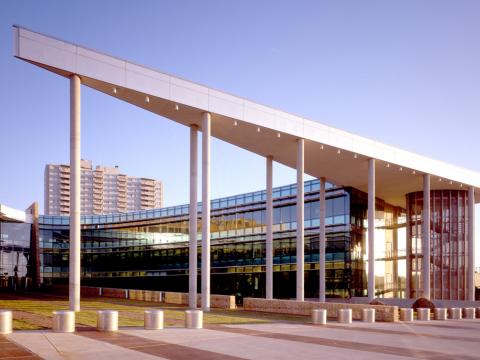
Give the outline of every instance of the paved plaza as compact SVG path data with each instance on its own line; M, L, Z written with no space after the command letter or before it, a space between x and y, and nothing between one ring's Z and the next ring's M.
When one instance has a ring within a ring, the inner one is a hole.
M480 320L457 320L402 323L385 323L365 324L357 321L350 325L341 325L333 321L325 326L312 326L306 318L304 323L294 322L273 322L257 324L209 324L203 329L197 330L180 327L168 327L162 330L151 331L136 327L123 327L116 333L99 332L90 327L80 327L75 334L55 333L48 330L20 330L1 338L0 358L8 359L185 359L318 359L326 357L332 359L403 359L408 358L431 359L480 359Z

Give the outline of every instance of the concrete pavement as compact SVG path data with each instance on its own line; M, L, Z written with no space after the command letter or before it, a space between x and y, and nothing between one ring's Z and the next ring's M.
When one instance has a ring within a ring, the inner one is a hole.
M465 360L480 359L480 320L457 320L402 323L381 323L369 324L355 322L349 326L332 322L325 326L282 322L263 324L225 325L212 325L205 329L197 330L181 328L168 328L161 330L145 330L138 328L123 328L117 333L98 332L90 328L83 328L72 334L62 334L49 331L16 331L12 334L2 338L5 343L23 350L22 356L1 357L4 359L72 359L76 360L91 359L170 359L174 360L187 359L282 359L289 360L301 358L306 360L322 358L333 359L404 359L408 358L431 359L461 359Z

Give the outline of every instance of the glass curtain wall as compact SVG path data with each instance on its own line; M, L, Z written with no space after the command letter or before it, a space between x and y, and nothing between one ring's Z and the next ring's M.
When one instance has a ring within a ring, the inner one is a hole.
M431 211L430 222L430 277L431 299L464 300L466 292L466 280L467 238L467 211L468 192L463 190L432 190L430 194L430 207ZM423 192L415 192L407 195L408 210L407 217L409 239L407 243L411 254L408 260L411 266L410 295L414 298L421 297L423 284L422 273L423 260L422 235Z
M93 217L82 216L82 281L83 285L128 288L151 289L186 292L188 288L188 206L182 206L124 214ZM212 293L248 296L265 296L265 242L266 220L264 192L256 192L212 201L211 238L211 285ZM326 209L327 240L326 251L326 291L328 297L348 298L366 295L366 194L352 188L335 188L330 185L327 190ZM274 296L278 298L295 298L296 248L296 222L295 185L274 189L273 231ZM41 271L43 284L64 284L68 282L68 218L62 217L40 216ZM305 298L318 298L319 238L319 181L305 182ZM201 246L198 250L198 267L201 268ZM197 226L201 237L201 221Z
M31 284L31 269L30 265L31 255L30 247L31 225L24 223L0 222L0 288L9 288L14 290L25 289Z

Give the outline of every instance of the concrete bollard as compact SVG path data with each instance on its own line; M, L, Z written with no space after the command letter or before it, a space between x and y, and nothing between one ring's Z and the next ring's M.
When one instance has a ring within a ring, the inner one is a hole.
M450 319L454 319L459 320L457 319L462 319L462 309L460 308L450 308L449 311L449 315Z
M118 311L110 310L102 310L97 312L97 330L102 331L117 331L118 329Z
M8 334L12 333L12 311L6 310L0 310L0 334Z
M339 309L337 314L338 322L341 323L351 324L352 322L352 310L350 309Z
M185 313L185 327L191 329L201 329L203 326L203 312L200 310L186 310Z
M401 308L400 311L400 320L403 321L407 321L412 322L414 319L414 314L413 309L409 308Z
M164 314L162 310L146 310L144 313L144 328L147 330L156 330L163 329L164 325Z
M68 310L64 310L60 311L53 311L53 324L52 329L54 332L67 333L71 333L75 331L75 312Z
M445 308L435 308L434 312L435 316L435 320L447 320L447 309Z
M417 320L424 321L429 321L430 319L430 308L417 308Z
M375 309L370 308L368 309L363 309L362 314L362 321L365 322L370 323L374 323L375 321Z
M475 312L476 310L477 309L469 307L471 308L464 308L464 314L463 314L465 319L475 319Z
M313 309L312 312L312 321L314 325L325 325L327 322L327 310L325 309Z

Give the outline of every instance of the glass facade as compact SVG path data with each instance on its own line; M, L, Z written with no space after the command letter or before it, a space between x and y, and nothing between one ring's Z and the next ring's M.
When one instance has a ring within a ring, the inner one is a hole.
M467 236L467 212L468 192L461 190L432 190L430 194L430 278L431 298L436 299L459 300L465 300L466 292L466 263L468 255ZM422 296L423 279L422 274L423 263L422 246L422 230L423 192L415 192L407 195L408 237L409 268L411 268L410 295L415 298Z
M86 285L188 292L188 205L178 206L130 213L98 216L82 216L82 284ZM237 294L243 296L265 296L265 242L266 220L265 208L266 198L265 190L220 199L212 200L211 229L211 292L221 294ZM366 295L366 194L351 188L339 188L328 184L326 199L327 246L326 251L326 290L329 297L353 297ZM296 185L289 185L274 189L273 243L274 283L274 296L278 298L290 298L295 296L296 243ZM68 282L68 217L54 216L40 216L41 281L45 284L64 284ZM318 297L319 229L319 180L305 181L305 297ZM380 296L388 296L389 288L382 287L376 290ZM201 246L198 250L198 267L201 268ZM201 222L199 218L198 224L199 236L201 241ZM201 213L201 203L197 209ZM383 214L383 209L377 214Z
M31 231L32 227L30 224L9 222L4 222L0 221L0 287L4 288L8 287L14 289L26 288L32 277L31 270Z

